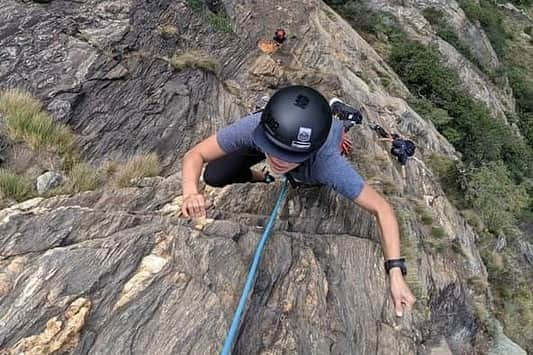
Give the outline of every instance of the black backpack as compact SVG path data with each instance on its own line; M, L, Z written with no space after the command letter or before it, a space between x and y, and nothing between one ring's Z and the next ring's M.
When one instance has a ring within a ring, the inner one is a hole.
M415 153L416 147L414 143L410 140L405 140L405 151L409 157L413 156Z

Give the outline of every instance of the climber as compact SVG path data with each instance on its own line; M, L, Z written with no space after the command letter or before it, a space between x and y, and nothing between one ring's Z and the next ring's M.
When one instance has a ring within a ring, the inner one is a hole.
M391 153L396 156L401 165L405 166L407 164L408 158L414 155L415 151L415 146L414 142L403 137L396 133L392 134L389 141L392 140L392 144Z
M208 163L204 173L204 180L208 185L219 187L234 183L253 182L265 182L267 177L263 172L249 169L251 166L265 159L271 171L276 174L288 174L293 178L304 182L317 183L331 187L337 192L374 214L377 219L385 261L385 268L390 277L391 291L397 316L402 316L404 305L408 310L416 302L403 277L406 272L404 260L400 258L399 227L392 208L370 185L365 183L361 177L341 155L338 149L343 123L339 120L332 120L332 111L326 99L317 91L309 87L301 86L290 86L279 90L271 97L263 111L248 115L221 129L215 134L197 144L185 154L182 166L182 178L183 200L181 211L186 218L206 216L206 200L197 188L203 164Z
M275 31L273 38L274 41L281 45L286 41L286 31L283 29L280 28Z
M413 156L415 152L416 147L413 141L407 139L396 133L391 134L384 129L380 126L374 123L370 123L370 128L376 131L381 138L378 139L381 141L386 141L392 143L391 154L396 157L401 165L404 166L407 164L408 158Z

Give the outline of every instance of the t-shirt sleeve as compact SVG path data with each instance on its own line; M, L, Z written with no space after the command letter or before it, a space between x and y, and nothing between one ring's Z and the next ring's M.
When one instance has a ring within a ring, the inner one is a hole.
M256 113L244 117L220 129L216 134L216 138L217 142L224 152L227 154L234 152L243 147L251 147L255 146L253 142L253 132L259 123L261 114L260 113Z
M338 154L333 154L327 158L329 159L323 159L321 164L317 164L313 167L315 178L321 183L332 187L337 192L347 198L352 200L359 196L363 188L364 184L363 179L350 164L348 161Z

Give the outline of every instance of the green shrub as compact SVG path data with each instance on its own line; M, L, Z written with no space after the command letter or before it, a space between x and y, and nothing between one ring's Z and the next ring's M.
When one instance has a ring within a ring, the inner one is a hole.
M533 146L533 79L528 75L528 71L524 68L516 65L510 65L508 68L507 74L509 78L509 82L513 90L513 94L516 99L517 109L519 113L519 118L518 123L524 136L526 136L529 142L530 146Z
M413 93L417 92L421 97L416 101L425 111L436 117L438 128L463 155L463 160L477 164L482 162L504 160L515 177L519 178L530 174L533 160L532 150L515 136L511 129L500 120L492 118L488 108L482 104L473 100L462 88L458 75L455 71L444 66L440 61L438 52L432 48L427 48L417 42L395 42L389 59L393 67ZM426 102L430 101L437 108L444 111L438 111ZM454 118L449 120L447 116Z
M194 11L198 11L202 9L203 5L203 4L201 0L185 0L185 1L190 8Z
M422 15L426 18L431 25L441 26L446 23L446 17L445 13L441 10L434 7L429 7L427 8L426 8L422 11Z
M471 0L460 0L459 2L467 17L474 22L478 20L488 37L494 49L500 58L505 58L506 50L508 45L507 41L511 36L505 29L503 23L504 18L495 3L489 0L480 0L479 4Z
M454 204L457 208L468 208L466 201L464 198L464 190L466 187L466 178L462 172L463 164L459 161L455 161L443 155L436 153L432 153L429 159L429 165L434 173L438 176L439 181L446 195Z
M453 118L449 116L448 112L446 110L437 107L428 100L421 99L419 100L411 100L410 103L417 112L421 115L429 118L438 129L443 128L450 124Z
M421 217L421 222L425 225L430 225L432 224L434 220L432 215L428 213L427 214L423 214L419 217Z
M501 162L491 162L479 168L473 168L468 173L468 186L465 196L466 200L479 212L484 223L492 232L499 232L514 226L518 217L529 202L529 197L524 185L516 185L509 176L509 172Z
M176 54L169 58L164 58L171 66L175 71L180 71L186 68L194 68L202 70L207 72L211 72L217 75L219 68L219 63L204 52L197 50L191 50L180 54Z
M403 36L400 25L393 15L385 11L375 11L369 8L365 3L358 1L340 1L330 0L325 2L329 4L329 5L358 31L379 36L377 37L383 36L389 39L392 39Z
M477 66L481 69L484 69L477 58L472 54L470 50L463 41L461 41L455 29L448 24L445 25L437 30L437 35L453 46L455 48L468 59Z
M221 12L222 13L208 13L208 21L213 29L216 31L221 32L229 33L233 32L231 21L229 17L225 14Z
M431 236L437 239L442 239L447 236L447 234L445 230L440 226L436 226L438 227L432 227L431 232Z
M445 13L442 10L430 7L423 10L423 15L434 28L437 35L457 49L461 53L473 63L477 65L481 70L483 68L478 59L472 54L470 50L463 41L461 41L454 27L449 22Z
M30 196L32 189L31 185L24 177L10 172L4 169L0 169L0 200L5 198L15 200L18 202L22 201L26 199Z
M528 145L526 140L516 136L508 129L501 129L502 133L500 134L501 148L501 159L505 164L513 180L519 183L533 176L533 147L532 142Z
M126 187L131 185L131 181L139 178L157 176L161 170L159 160L156 154L152 153L147 155L139 155L135 156L126 162L124 166L118 167L117 171L114 176L115 183L120 187Z
M507 116L517 124L525 140L523 141L515 139L512 135L505 136L506 145L504 161L510 161L512 164L507 164L513 178L519 182L526 180L533 175L533 79L532 62L527 57L521 58L523 53L513 50L507 55L506 73L509 83L513 90L513 95L516 100L516 114L507 114ZM523 50L520 45L515 49ZM533 202L531 207L533 210Z
M510 2L517 6L527 7L533 5L533 0L509 0L509 2Z

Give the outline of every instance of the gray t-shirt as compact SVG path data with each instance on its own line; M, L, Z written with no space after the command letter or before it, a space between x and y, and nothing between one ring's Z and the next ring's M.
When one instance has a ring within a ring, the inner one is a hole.
M333 120L331 129L325 143L312 157L290 172L295 179L304 183L315 184L322 184L332 187L335 191L348 198L353 199L360 195L364 183L361 177L348 162L340 155L339 146L341 142L341 131L343 128L342 122L338 120ZM219 130L216 134L217 141L223 151L229 154L242 148L247 147L263 151L253 143L253 131L260 122L261 112L246 116Z

